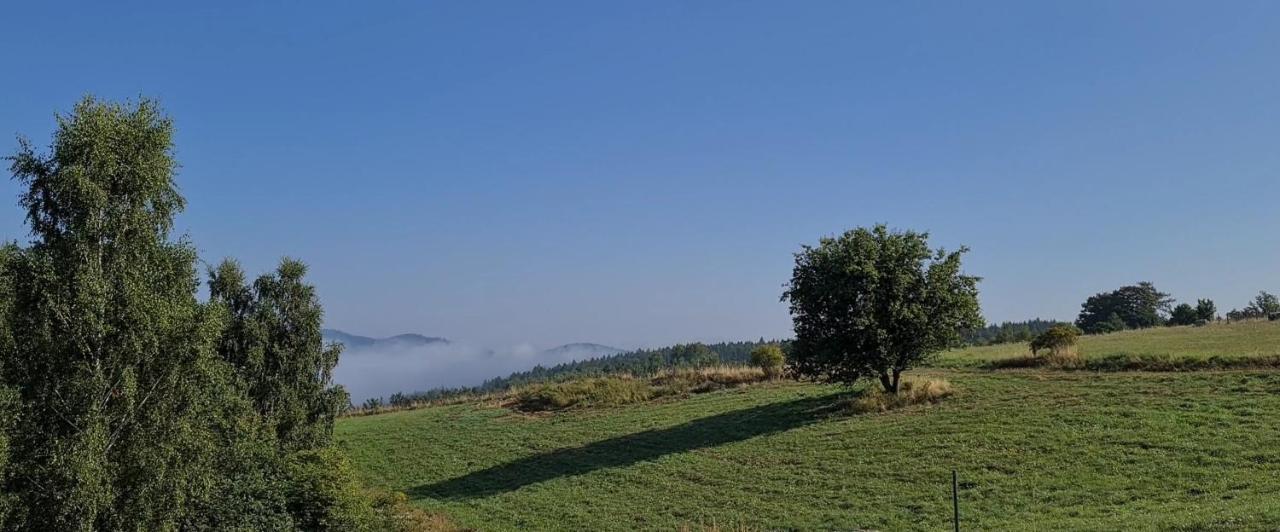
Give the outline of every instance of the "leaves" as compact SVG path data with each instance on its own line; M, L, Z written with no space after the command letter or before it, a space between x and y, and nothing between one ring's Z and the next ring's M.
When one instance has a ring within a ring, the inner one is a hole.
M799 375L817 379L851 384L866 376L879 377L887 391L895 391L899 374L941 350L960 345L963 333L983 326L977 299L977 278L961 272L961 257L968 249L951 252L929 249L927 233L889 231L883 224L870 229L858 228L835 238L823 238L817 247L806 246L796 255L792 279L782 297L789 302L796 336L791 363Z

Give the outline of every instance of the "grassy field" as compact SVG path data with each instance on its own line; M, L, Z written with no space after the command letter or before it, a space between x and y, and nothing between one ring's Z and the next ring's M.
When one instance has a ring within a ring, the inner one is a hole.
M969 530L1274 530L1280 527L1280 373L1263 371L1168 373L1139 372L1118 373L933 369L914 373L950 380L957 394L939 404L873 414L850 415L830 411L842 390L830 386L778 382L617 407L576 409L550 414L519 414L496 405L461 404L341 420L338 438L370 483L407 493L416 505L448 515L456 524L482 530L671 530L715 523L723 529L945 529L950 519L950 470L960 470L963 520Z
M1219 322L1204 326L1166 327L1081 337L1078 347L1079 354L1090 359L1119 356L1205 359L1216 357L1227 359L1271 357L1280 356L1280 322L1263 321ZM991 361L1026 356L1029 352L1026 342L969 348L943 353L936 365L944 367L978 366Z

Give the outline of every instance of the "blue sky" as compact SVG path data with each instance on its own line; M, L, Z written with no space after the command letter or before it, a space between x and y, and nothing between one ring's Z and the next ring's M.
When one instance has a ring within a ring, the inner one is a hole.
M232 255L258 273L287 253L310 263L332 326L372 336L413 331L496 346L590 341L633 348L685 341L787 336L791 325L778 293L790 274L791 253L822 236L876 222L932 232L937 245L970 247L966 270L985 277L981 298L988 319L1073 318L1086 295L1146 279L1183 300L1212 296L1223 311L1241 305L1259 289L1280 290L1280 31L1280 2L734 2L314 2L208 3L24 2L6 7L0 46L7 74L0 88L0 149L11 154L18 132L46 145L57 112L89 92L105 98L156 97L176 120L181 186L190 203L178 224L209 260ZM12 180L0 186L13 208L0 210L0 237L26 239Z

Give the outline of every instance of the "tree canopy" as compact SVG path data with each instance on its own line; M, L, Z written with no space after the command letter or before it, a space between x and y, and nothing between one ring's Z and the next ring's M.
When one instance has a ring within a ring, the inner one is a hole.
M48 154L40 153L24 138L10 161L13 175L26 189L20 199L33 239L28 246L0 246L0 482L0 528L59 530L272 530L300 528L367 529L375 513L372 500L353 486L356 480L329 441L335 416L346 395L329 380L339 350L320 345L321 309L300 262L288 260L247 288L237 267L228 263L211 273L211 301L200 302L197 249L187 240L172 238L173 217L186 205L176 186L171 123L154 102L112 103L87 98L61 117Z
M1162 313L1168 312L1173 301L1168 294L1160 292L1149 282L1141 282L1137 285L1125 286L1111 292L1100 293L1090 297L1082 304L1082 309L1075 324L1086 333L1093 334L1108 332L1126 328L1131 329L1146 328L1161 325L1164 320Z
M967 248L952 252L928 247L928 233L890 231L884 224L869 228L859 228L831 238L823 238L817 247L806 246L796 255L792 278L782 297L789 302L795 333L789 360L797 375L821 380L851 384L864 377L878 378L887 392L896 393L901 373L941 350L961 345L964 332L983 327L977 296L979 278L961 273L961 258Z

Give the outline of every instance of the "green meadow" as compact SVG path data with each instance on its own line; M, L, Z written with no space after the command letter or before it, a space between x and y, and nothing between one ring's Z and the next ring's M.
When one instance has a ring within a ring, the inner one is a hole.
M1095 372L1038 369L994 370L981 368L982 361L1024 355L1025 344L968 349L945 354L937 367L912 372L910 376L947 379L956 393L937 404L917 405L881 413L853 414L832 406L858 389L783 381L652 400L620 406L575 408L549 413L518 413L501 402L467 403L342 419L336 435L366 482L405 493L415 505L473 530L807 529L941 530L951 525L951 470L959 472L962 522L970 530L1274 530L1280 526L1280 373L1268 370ZM1275 355L1280 344L1280 323L1255 322L1128 332L1082 339L1079 352L1086 357L1126 354L1177 357L1247 357Z
M1255 320L1235 322L1217 322L1202 326L1159 327L1149 329L1131 330L1101 335L1088 335L1080 337L1077 349L1082 357L1096 360L1110 357L1157 358L1172 360L1202 360L1214 358L1232 361L1280 357L1280 322ZM1029 350L1026 343L1009 343L953 350L942 354L934 365L944 367L980 366L990 362L1027 356Z

